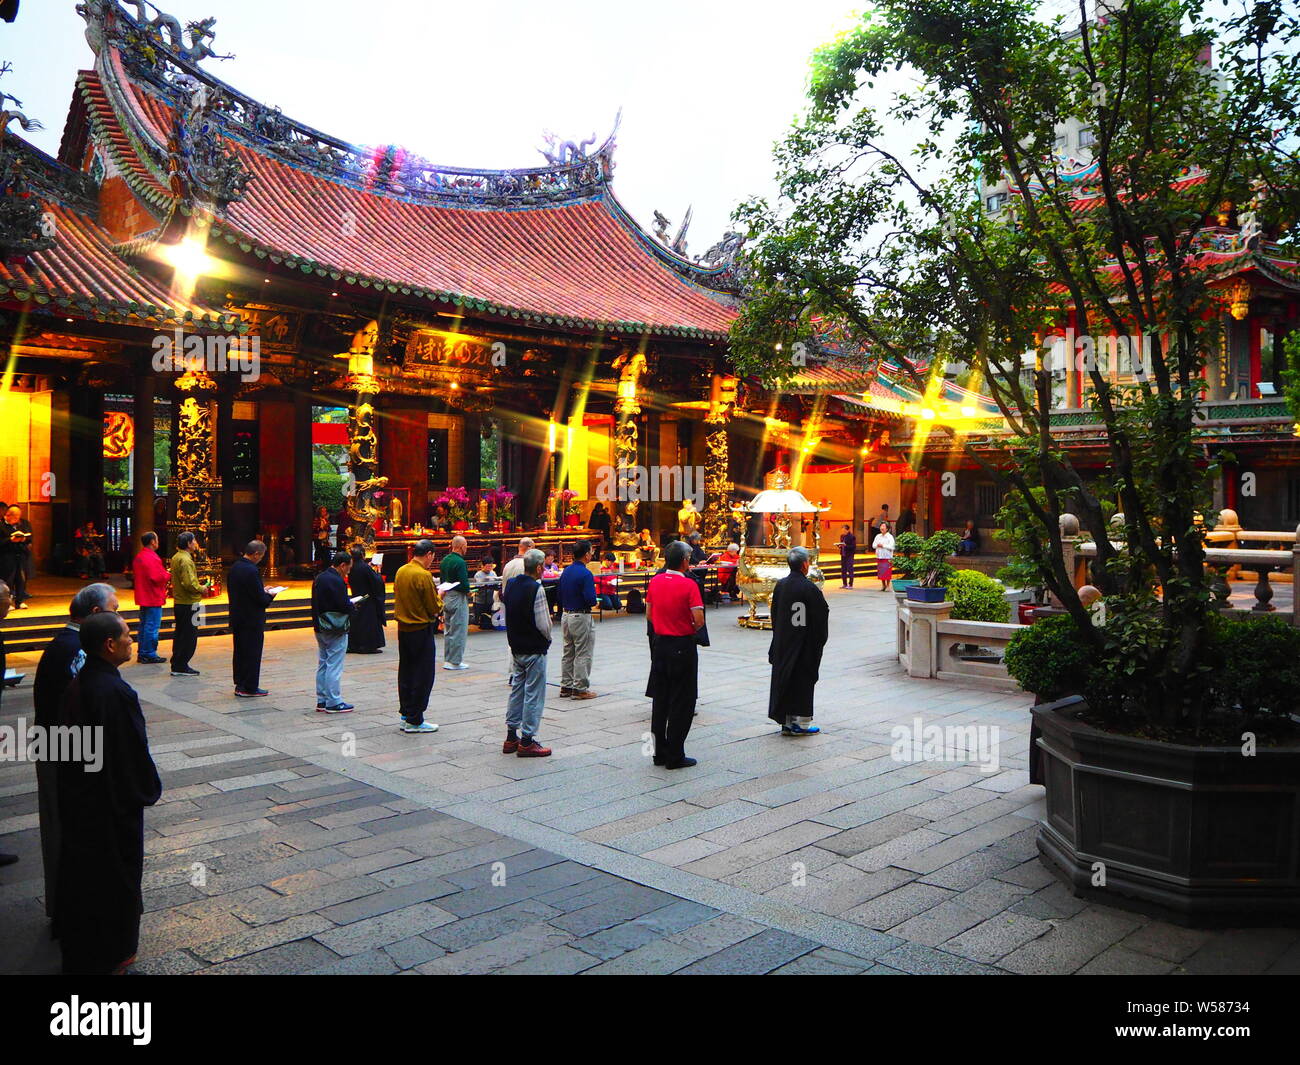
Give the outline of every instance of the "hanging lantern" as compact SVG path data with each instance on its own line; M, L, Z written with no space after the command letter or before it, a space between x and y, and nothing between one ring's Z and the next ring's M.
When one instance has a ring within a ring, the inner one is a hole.
M1234 319L1240 321L1245 319L1249 312L1249 304L1252 290L1250 285L1245 279L1239 279L1230 290L1230 305L1229 309Z
M110 460L119 460L128 458L134 449L135 437L134 424L131 415L123 412L108 412L104 415L103 458Z

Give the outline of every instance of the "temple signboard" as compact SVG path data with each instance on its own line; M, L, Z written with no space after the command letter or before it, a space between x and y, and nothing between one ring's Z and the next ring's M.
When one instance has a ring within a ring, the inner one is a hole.
M489 370L504 365L505 345L467 335L427 329L419 329L412 332L406 347L406 369L415 371L452 368Z

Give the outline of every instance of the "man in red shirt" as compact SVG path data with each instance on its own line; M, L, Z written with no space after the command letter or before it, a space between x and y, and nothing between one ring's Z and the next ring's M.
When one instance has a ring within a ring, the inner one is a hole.
M651 579L647 589L647 607L654 634L651 671L653 697L651 730L655 740L654 764L670 770L695 766L697 761L684 755L684 743L691 726L697 697L698 673L697 631L704 626L704 608L698 582L685 574L690 564L691 551L687 544L674 540L665 550L665 570Z
M140 613L139 643L137 661L146 664L158 664L168 661L157 655L157 650L162 611L166 601L169 578L169 571L157 552L158 538L155 532L146 532L141 538L142 548L135 557L132 566L134 586L134 597Z

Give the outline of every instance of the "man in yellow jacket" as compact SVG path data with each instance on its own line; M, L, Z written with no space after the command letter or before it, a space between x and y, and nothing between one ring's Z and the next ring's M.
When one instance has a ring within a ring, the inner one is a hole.
M194 560L191 552L196 538L192 532L182 532L177 539L177 549L169 564L174 605L174 628L171 659L171 676L176 677L190 677L200 675L189 664L197 645L197 621L208 580L199 581Z
M401 731L408 733L433 733L439 726L424 720L436 672L436 621L444 606L430 571L434 562L434 544L424 538L414 545L411 560L398 570L394 583L394 615L397 621L399 661L398 674L399 708L402 720Z

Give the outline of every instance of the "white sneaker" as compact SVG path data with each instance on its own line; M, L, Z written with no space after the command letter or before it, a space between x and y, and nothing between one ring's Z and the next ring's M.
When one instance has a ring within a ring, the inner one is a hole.
M461 662L463 663L458 664L444 663L443 668L446 670L451 670L455 671L466 670L470 668L468 664Z
M401 731L405 733L433 733L438 731L439 725L425 721L419 725L415 725L405 722L401 726Z

